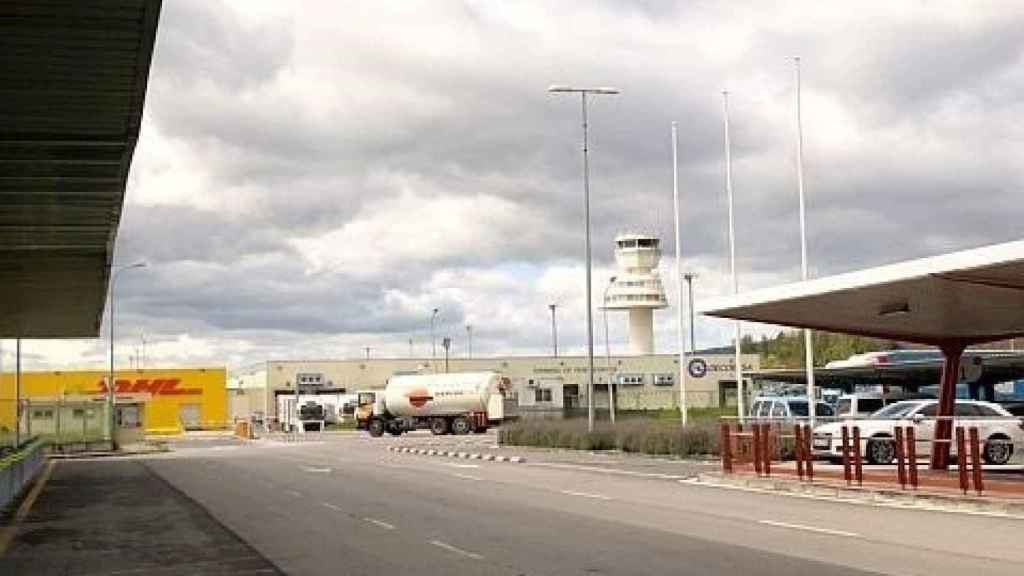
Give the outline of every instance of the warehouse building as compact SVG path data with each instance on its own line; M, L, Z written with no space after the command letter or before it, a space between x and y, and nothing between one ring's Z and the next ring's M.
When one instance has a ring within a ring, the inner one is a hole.
M355 360L295 360L269 361L232 371L228 380L230 414L232 418L260 418L267 414L271 420L277 419L277 396L296 393L296 383L302 393L350 394L360 390L382 389L390 377L397 374L445 372L447 362L442 358L383 358ZM511 386L505 403L521 415L570 413L587 407L587 358L583 356L514 356L448 360L447 371L455 372L492 370L509 378ZM616 407L622 410L656 410L677 408L679 400L678 355L654 354L638 356L595 357L595 405L600 408L608 407L608 382L614 383ZM688 376L687 380L688 400L691 407L711 407L735 405L736 389L733 354L696 354L687 356ZM758 354L743 355L744 370L758 370L760 365Z
M140 438L144 434L177 434L190 429L220 429L228 426L226 368L212 368L119 370L115 374L115 420L128 441ZM110 373L102 370L22 372L20 379L21 433L27 436L40 435L62 442L91 442L102 438L105 430L107 381ZM15 399L17 380L14 373L5 373L0 376L0 430L13 430L15 423Z

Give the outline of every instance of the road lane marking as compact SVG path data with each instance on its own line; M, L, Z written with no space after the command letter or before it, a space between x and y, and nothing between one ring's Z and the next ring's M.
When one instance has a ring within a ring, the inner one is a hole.
M471 469L475 469L481 467L477 464L469 464L447 463L441 463L441 465L456 468Z
M428 543L461 556L477 560L482 560L484 556L464 550L438 540L432 540Z
M636 477L649 478L653 478L669 480L680 480L689 477L685 475L659 473L641 472L611 468L607 468L592 466L543 462L535 462L526 464L529 466L554 468L585 471Z
M333 468L326 467L302 466L302 470L312 473L331 473Z
M299 498L303 496L300 492L293 490L289 489L285 489L284 492L289 495L294 497Z
M476 481L480 481L483 479L480 477L465 474L453 473L452 476L457 478Z
M364 517L363 520L370 523L382 528L389 530L395 530L396 528L395 526L389 523L383 521L368 517Z
M796 524L767 520L760 520L759 523L763 525L804 531L828 535L856 538L860 538L859 534L851 532L822 528L800 524Z
M326 502L322 502L321 505L325 507L339 512L344 511L340 507L330 503Z
M604 495L591 493L579 492L567 490L561 490L560 492L567 495L609 501L613 498Z

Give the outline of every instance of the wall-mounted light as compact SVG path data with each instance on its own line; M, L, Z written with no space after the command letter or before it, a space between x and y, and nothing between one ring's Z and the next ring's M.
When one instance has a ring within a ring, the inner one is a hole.
M909 303L906 301L884 305L880 309L878 315L885 318L889 317L905 315L910 313Z

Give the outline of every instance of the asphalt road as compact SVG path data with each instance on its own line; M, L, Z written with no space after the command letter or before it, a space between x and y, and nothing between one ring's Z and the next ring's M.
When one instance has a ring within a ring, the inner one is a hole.
M204 507L213 516L280 569L291 574L752 574L818 575L827 574L1024 574L1024 549L1018 544L1024 523L1015 520L858 506L733 491L693 485L667 474L646 472L638 459L609 464L606 456L599 467L584 462L544 461L535 454L524 464L469 461L388 452L384 446L395 441L342 433L317 442L259 442L248 445L187 449L147 460L147 467Z

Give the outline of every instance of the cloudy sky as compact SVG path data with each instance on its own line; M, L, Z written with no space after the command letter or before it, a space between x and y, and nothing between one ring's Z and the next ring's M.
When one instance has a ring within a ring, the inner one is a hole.
M1024 13L1017 3L941 2L820 3L641 2L400 1L395 2L166 0L151 71L142 137L134 159L117 247L119 262L148 261L148 268L125 273L118 285L118 362L127 364L145 334L148 364L239 365L271 358L328 358L397 355L430 354L430 310L439 307L438 335L451 334L456 355L465 353L465 325L473 325L475 353L545 353L550 350L548 303L558 302L560 345L566 351L582 351L585 342L579 101L545 92L550 83L616 86L622 95L596 98L591 106L592 206L596 293L613 273L612 237L622 230L660 234L667 249L661 270L673 301L671 121L678 121L685 267L698 272L697 299L728 291L721 91L730 91L738 254L741 290L794 281L799 275L792 56L802 56L804 135L810 264L815 276L1020 238L1024 99ZM102 365L106 340L26 342L29 366ZM726 344L731 326L711 319L698 322L698 345ZM656 313L658 351L675 351L673 311ZM625 317L611 317L612 347L625 351Z

